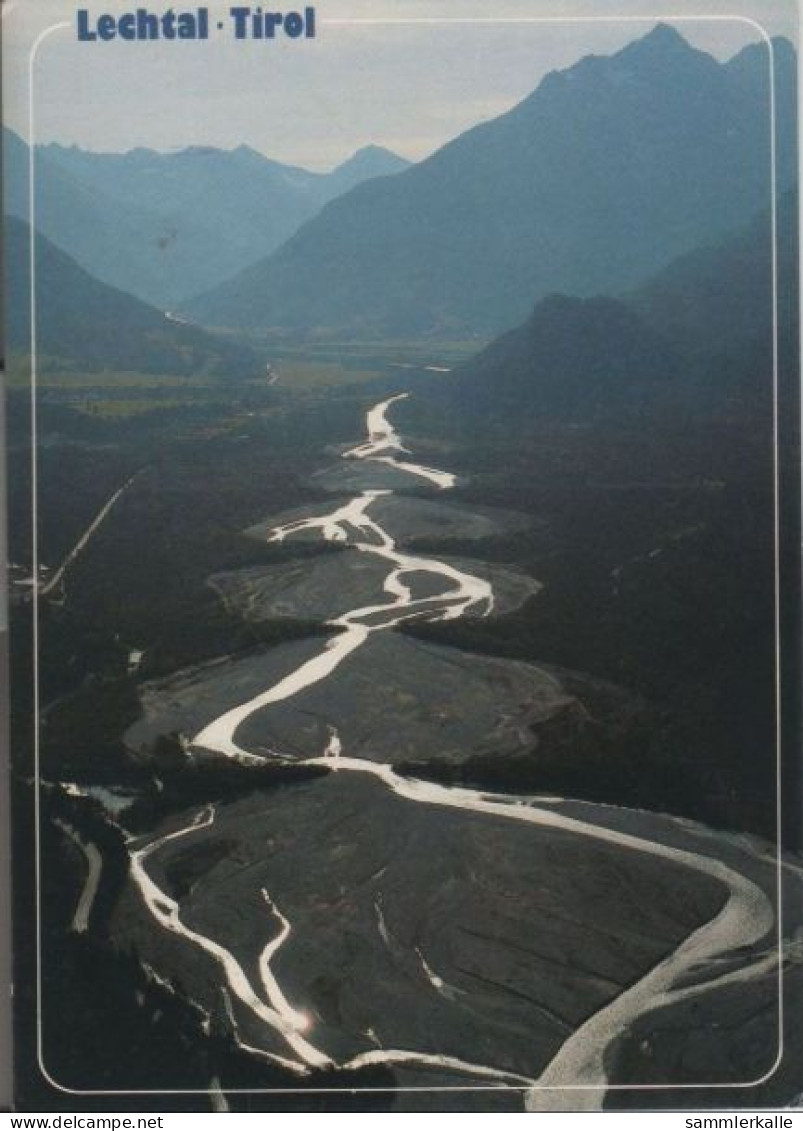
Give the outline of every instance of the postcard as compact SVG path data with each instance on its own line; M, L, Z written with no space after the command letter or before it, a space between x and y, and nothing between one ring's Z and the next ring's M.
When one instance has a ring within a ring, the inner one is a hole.
M15 1103L16 1111L565 1111L792 1108L803 1104L803 861L801 857L799 316L796 4L781 2L655 6L640 0L330 0L289 8L8 0L3 7L4 167Z

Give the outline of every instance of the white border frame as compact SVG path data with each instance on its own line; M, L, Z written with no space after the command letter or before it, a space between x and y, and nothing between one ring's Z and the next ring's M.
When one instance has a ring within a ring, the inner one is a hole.
M655 13L650 15L604 16L481 17L319 18L319 26L436 25L475 24L637 24L709 22L739 22L755 28L768 47L770 91L770 148L772 297L774 542L775 568L774 619L775 636L776 774L776 925L778 936L778 999L777 1022L778 1052L770 1069L759 1078L743 1082L668 1084L608 1084L604 1091L694 1091L756 1087L771 1078L782 1064L784 1048L782 855L781 838L782 816L781 745L780 564L778 425L778 294L775 59L772 38L761 24L747 16ZM59 1084L45 1068L42 1045L42 960L40 774L39 619L38 586L33 585L33 671L36 911L36 1002L37 1062L42 1075L55 1090L74 1095L208 1095L208 1089L74 1089ZM55 33L73 26L68 20L48 26L36 37L28 56L29 264L30 269L32 566L34 579L39 577L37 488L37 348L35 162L35 65L41 44ZM223 1088L229 1094L273 1095L429 1092L447 1093L556 1091L560 1092L600 1090L600 1084L570 1084L560 1085L486 1085L422 1086L387 1088Z

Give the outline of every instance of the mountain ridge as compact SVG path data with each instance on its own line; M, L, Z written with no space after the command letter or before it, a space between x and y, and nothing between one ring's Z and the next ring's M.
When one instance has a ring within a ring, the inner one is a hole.
M51 143L36 147L37 226L44 235L98 279L161 308L173 308L194 289L221 281L275 248L328 201L367 176L388 175L409 164L396 155L376 147L367 160L355 154L330 173L317 173L275 161L244 144L225 151L212 146L192 146L170 153L139 146L122 153L88 151L78 147ZM7 172L6 212L28 221L28 146L19 136L4 128L4 155Z
M637 285L679 255L745 221L766 197L769 167L763 156L768 129L767 102L760 97L768 82L760 46L732 68L689 46L678 33L653 32L612 56L588 56L566 70L547 74L532 93L499 118L476 125L421 162L388 180L368 181L325 206L276 251L217 288L200 294L185 307L196 317L211 324L378 336L494 333L521 320L537 298L554 290L583 296L620 292ZM791 123L781 120L779 183L785 187L795 175ZM778 65L778 81L786 91L795 81L790 59Z

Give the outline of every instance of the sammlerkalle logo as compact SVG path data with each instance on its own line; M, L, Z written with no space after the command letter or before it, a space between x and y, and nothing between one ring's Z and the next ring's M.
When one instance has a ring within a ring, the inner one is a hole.
M719 1131L741 1131L741 1129L767 1129L767 1131L777 1131L777 1129L787 1129L793 1127L793 1119L789 1116L778 1114L769 1116L754 1115L750 1116L731 1115L727 1116L714 1116L686 1117L685 1126L690 1129L709 1129Z

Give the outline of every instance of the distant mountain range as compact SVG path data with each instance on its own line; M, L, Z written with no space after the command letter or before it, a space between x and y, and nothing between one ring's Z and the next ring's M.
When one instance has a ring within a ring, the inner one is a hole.
M272 161L244 145L230 151L200 146L168 154L140 148L122 154L89 152L78 148L53 144L36 147L37 229L97 278L157 306L168 309L191 294L214 285L274 250L327 202L366 179L396 173L410 164L386 149L367 146L329 174L318 174ZM5 211L28 221L28 147L15 133L4 130L4 157L6 172Z
M258 377L264 368L254 353L204 331L166 318L162 312L95 279L41 235L36 238L37 297L37 344L41 365L52 369L115 370L220 378ZM9 354L30 352L30 230L27 223L8 217L4 230L4 250L7 279L5 288Z
M681 411L726 410L736 402L763 403L768 413L772 394L774 309L771 217L768 210L723 240L677 259L637 290L621 298L578 298L555 294L540 301L524 324L502 335L454 373L449 395L464 413L513 422L548 416L580 421L672 405ZM788 191L779 201L777 216L779 302L777 320L782 382L792 380L797 370L797 311L799 290L797 271L797 191Z
M680 255L719 238L765 208L770 194L769 65L766 44L751 45L725 64L690 46L673 27L662 25L610 57L588 56L566 71L549 73L531 95L502 117L469 130L428 159L392 177L369 181L331 202L274 253L186 305L189 314L212 325L323 331L351 336L486 335L519 323L540 297L559 290L582 298L634 289ZM789 188L795 181L795 54L789 42L774 42L778 116L778 185Z

